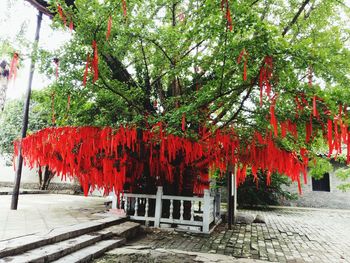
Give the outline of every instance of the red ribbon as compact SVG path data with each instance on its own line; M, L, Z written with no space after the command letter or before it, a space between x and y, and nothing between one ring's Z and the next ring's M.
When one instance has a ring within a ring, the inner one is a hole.
M123 14L126 19L127 16L127 5L125 0L122 0L122 2Z
M73 32L74 28L74 24L72 19L71 17L69 26L70 32Z
M330 119L329 118L327 124L328 130L327 137L328 141L329 151L328 158L330 157L333 151L333 144L332 142L333 138L332 131L333 133L332 124L332 120Z
M186 115L187 114L183 113L182 118L182 131L185 132L186 128Z
M309 159L307 155L308 153L307 149L303 148L300 149L300 154L302 158L304 165L303 173L304 177L304 184L307 184L307 170Z
M262 106L262 100L263 90L265 86L265 91L268 97L271 98L271 85L270 81L272 77L273 66L273 62L272 57L268 56L265 56L263 64L260 70L259 77L260 97L260 106Z
M110 15L108 21L107 27L106 38L107 41L109 38L111 33L112 23L112 18Z
M316 117L318 116L317 112L316 97L317 96L313 96L313 116Z
M237 60L237 63L240 64L242 59L244 60L244 65L243 80L246 81L247 79L247 63L249 55L248 52L247 53L244 47L243 49L240 53Z
M231 12L230 12L228 0L222 0L221 3L221 8L223 12L226 7L225 14L225 15L227 22L227 26L231 32L233 30L233 26Z
M60 4L57 5L59 15L65 26L66 26L66 18L63 12L62 8Z
M230 10L227 6L226 14L227 24L230 31L234 30L233 29L232 19Z
M15 52L13 55L13 57L10 64L10 68L8 77L9 81L12 77L15 81L17 74L17 69L19 62L19 57L18 53Z

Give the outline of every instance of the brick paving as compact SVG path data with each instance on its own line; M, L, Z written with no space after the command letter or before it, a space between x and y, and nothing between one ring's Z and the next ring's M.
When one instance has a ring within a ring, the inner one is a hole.
M162 231L156 230L148 234L143 238L135 241L130 245L145 245L155 248L175 249L187 251L216 253L220 254L229 255L238 258L247 258L258 259L273 262L315 262L319 263L340 262L350 262L350 212L346 211L299 209L277 209L270 211L261 211L245 210L240 212L256 215L259 214L265 216L266 224L260 224L254 223L250 225L240 224L235 225L232 230L227 230L225 225L221 225L209 236L199 236L175 232L176 231Z

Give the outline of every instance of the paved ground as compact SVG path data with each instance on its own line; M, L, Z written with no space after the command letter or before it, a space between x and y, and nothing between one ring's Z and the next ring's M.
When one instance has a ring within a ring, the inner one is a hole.
M293 209L277 209L270 211L255 211L247 210L242 212L255 215L260 214L264 216L267 224L235 225L233 230L227 230L224 225L219 226L211 236L199 236L180 233L172 231L152 231L129 244L133 246L143 246L149 249L157 249L160 255L166 252L158 249L166 249L172 255L179 253L173 251L183 251L219 254L238 258L255 259L276 262L314 262L318 263L339 262L350 262L350 211L329 210ZM9 210L11 197L7 195L0 196L0 240L26 235L37 232L47 231L53 228L83 222L101 217L93 214L104 211L104 198L66 195L52 195L48 194L34 195L20 195L18 211ZM116 255L110 255L105 259L116 259ZM153 257L152 251L147 256Z
M343 211L294 209L277 209L272 211L243 211L244 213L257 214L262 214L266 220L267 224L236 225L233 230L226 230L224 225L219 226L210 237L202 237L179 233L172 231L156 231L148 234L143 238L135 241L131 245L148 246L152 248L160 248L181 250L188 251L216 253L233 256L239 258L248 258L257 259L275 262L313 262L317 263L340 262L350 262L350 212Z
M96 197L90 197L66 195L47 194L33 195L27 194L25 195L20 195L19 199L18 210L10 210L11 196L7 195L0 195L0 240L26 235L37 232L47 231L53 228L68 225L84 222L92 219L101 218L92 214L105 210L104 209L104 204L105 199Z
M152 249L146 246L126 246L107 252L107 255L102 258L98 259L93 262L98 263L263 263L267 261L263 261L252 259L234 258L230 256L216 254L204 253L188 251L169 249L163 249L159 248L155 249Z

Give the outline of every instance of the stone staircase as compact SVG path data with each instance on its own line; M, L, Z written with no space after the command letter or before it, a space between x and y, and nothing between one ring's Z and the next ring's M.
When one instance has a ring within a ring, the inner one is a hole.
M126 221L126 218L108 217L75 225L54 229L48 232L35 234L2 241L0 241L0 263L44 262L77 263L90 262L94 259L101 256L110 249L122 246L126 240L135 237L139 232L141 226L137 223Z

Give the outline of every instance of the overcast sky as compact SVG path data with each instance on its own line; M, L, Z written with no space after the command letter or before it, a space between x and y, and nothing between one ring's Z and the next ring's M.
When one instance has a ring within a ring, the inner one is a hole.
M10 42L19 53L27 54L31 51L23 50L18 45L18 41L17 37L22 28L23 36L28 42L33 42L36 28L37 17L38 11L32 6L24 0L0 0L0 41L6 39L10 41ZM44 15L40 35L39 46L51 51L56 49L69 40L70 34L69 30L65 31L56 29L55 31L51 29L51 20ZM17 77L15 83L11 82L7 92L7 98L17 98L22 96L26 91L28 82L29 68L30 61L26 58L22 63L23 67L18 70ZM34 76L33 85L33 89L39 89L46 86L51 82L45 76L41 75L36 71Z

